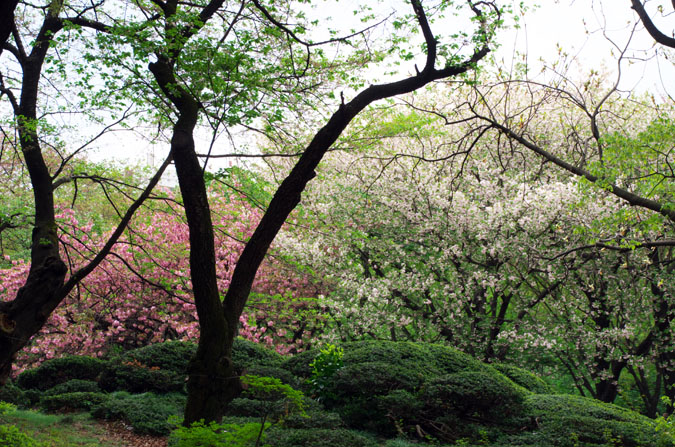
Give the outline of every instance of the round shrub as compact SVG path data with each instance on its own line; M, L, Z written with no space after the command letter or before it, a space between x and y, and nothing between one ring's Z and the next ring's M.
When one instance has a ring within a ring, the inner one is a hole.
M68 393L81 392L100 392L101 390L97 382L89 380L73 379L57 385L47 390L43 394L43 396L48 396Z
M67 393L44 396L40 399L39 406L44 410L50 412L76 410L90 410L93 406L98 405L104 402L108 399L108 395L100 392L71 392Z
M538 376L526 370L507 364L493 364L491 366L515 383L532 392L538 394L550 394L554 392L553 388Z
M264 364L254 364L244 370L243 373L263 377L271 377L279 379L282 382L295 388L301 383L301 380L295 376L289 371L279 367L263 365Z
M30 406L36 402L31 401L30 396L27 396L25 391L18 387L12 382L7 382L0 390L0 401L10 403L22 408L26 408Z
M52 359L45 361L37 368L25 371L18 376L17 381L17 385L24 389L36 389L44 391L61 383L74 379L95 380L99 374L103 371L107 364L102 360L85 356L66 356L60 358Z
M635 412L610 404L579 396L567 395L545 395L533 394L526 398L526 415L532 423L530 431L510 436L504 445L548 447L604 446L613 445L629 447L665 446L673 447L673 439L667 439L667 435L656 431L653 421Z
M276 352L263 346L263 345L239 337L234 340L232 356L233 361L236 367L241 370L246 370L250 368L254 365L260 365L277 367L281 367L284 357Z
M420 387L426 377L420 371L413 368L406 368L402 366L381 361L375 361L366 363L350 364L337 371L329 388L336 397L337 403L355 396L369 396L386 394L396 389L415 390Z
M189 362L196 352L197 347L194 343L178 341L169 341L161 343L153 344L136 349L130 350L120 356L120 362L139 364L149 368L157 368L162 370L166 370L183 374L187 374Z
M294 355L283 360L281 367L289 371L295 376L303 378L310 378L312 371L311 363L316 357L320 353L319 349L311 349Z
M172 426L168 421L169 416L182 414L185 403L185 396L174 393L159 395L148 393L132 395L124 392L111 394L108 399L100 404L93 407L91 412L94 417L109 420L123 420L130 424L136 433L164 436L169 434Z
M334 429L280 429L278 428L267 431L266 442L270 447L377 447L378 443L372 438L361 433L350 430L338 428Z
M492 422L504 422L503 419L522 411L525 392L504 376L496 372L492 374L480 371L449 374L430 380L421 390L419 398L424 404L424 411L427 418L434 419L450 414L454 414L461 418L469 418Z
M99 378L99 387L104 390L109 392L116 391L127 391L132 393L157 392L179 392L183 390L187 378L185 373L181 373L169 370L155 369L158 367L149 367L142 364L129 362L114 365L110 364L108 368L102 372Z

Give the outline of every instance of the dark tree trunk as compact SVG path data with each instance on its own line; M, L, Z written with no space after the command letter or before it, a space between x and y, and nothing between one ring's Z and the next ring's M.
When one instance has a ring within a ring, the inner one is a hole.
M18 4L18 0L2 0L0 3L0 54L2 53L3 47L11 35L14 24L14 12Z

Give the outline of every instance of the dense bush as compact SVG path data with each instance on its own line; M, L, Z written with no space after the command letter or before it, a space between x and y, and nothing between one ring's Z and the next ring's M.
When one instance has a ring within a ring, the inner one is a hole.
M51 412L59 411L82 410L90 410L91 408L104 402L108 399L108 395L100 392L70 392L66 393L43 396L40 400L39 405L43 410Z
M47 396L69 393L80 392L100 392L101 390L97 382L89 380L73 379L57 385L45 391L42 395Z
M177 426L172 433L168 441L168 447L250 447L254 446L260 434L262 425L261 423L249 422L238 424L230 424L226 423L218 424L214 423L208 424L198 422L189 427ZM265 440L264 431L261 440Z
M299 414L292 414L285 418L282 422L283 427L287 428L302 429L316 429L321 428L325 429L344 428L344 423L339 415L339 414L318 409L311 410L307 410L305 415Z
M168 341L166 342L153 344L125 352L120 358L120 362L140 364L148 368L157 368L187 375L188 367L189 362L196 352L197 347L194 343L178 341Z
M108 400L92 408L92 415L97 418L109 420L123 420L130 424L136 433L167 436L171 429L171 425L168 421L169 416L182 414L186 398L182 395L174 393L160 395L149 393L131 395L125 392L112 393Z
M272 447L377 447L378 444L375 439L361 433L350 430L338 428L332 429L282 429L276 428L269 431L266 438L266 444Z
M461 418L469 418L486 422L500 422L513 415L523 411L523 406L525 391L518 387L510 380L498 373L491 374L480 371L469 372L465 371L435 378L426 383L420 393L419 398L424 403L424 412L430 420L452 413Z
M492 366L498 371L510 379L515 383L536 394L552 394L554 391L551 386L538 376L532 373L531 372L515 366L506 364L493 364Z
M23 433L15 425L0 425L0 446L5 447L41 447L40 443Z
M186 374L169 370L157 369L157 367L150 367L138 362L125 362L116 364L110 363L107 369L100 374L99 381L100 388L108 392L117 391L127 391L132 393L157 392L171 392L182 391L186 381Z
M7 382L0 390L0 402L7 402L15 405L22 408L27 408L33 405L37 400L31 400L31 395L17 386L12 382Z
M505 446L567 447L588 446L655 447L671 447L675 445L665 434L657 433L653 421L632 411L584 397L568 395L534 395L527 396L525 414L532 423L532 430L521 434L508 437L504 442Z
M449 415L455 418L472 419L476 411L482 412L481 416L490 420L498 419L498 412L491 407L496 401L501 406L514 404L526 392L492 368L452 348L440 345L405 342L375 341L344 343L343 367L339 369L325 385L329 397L324 400L326 407L337 412L349 427L372 431L385 436L392 436L404 429L413 428L417 425L429 425L427 432L435 433L431 423L439 417L439 412L447 413L448 407L431 407L426 420L418 419L425 405L437 403L434 393L444 393L443 398L452 398L455 405ZM437 382L441 376L450 382L455 375L460 379L466 376L469 383L463 388L458 384ZM293 371L306 371L296 362L287 361L284 365ZM475 401L476 408L471 407L466 401ZM308 360L309 354L295 356ZM502 410L501 415L509 413Z
M291 372L295 376L307 379L311 376L312 370L311 364L312 362L320 352L318 348L315 348L299 353L287 358L282 361L281 367Z
M45 361L37 368L25 371L18 376L17 381L17 385L24 389L36 389L44 391L57 385L73 379L94 380L107 366L103 360L85 356L66 356L60 358L52 359Z
M253 342L242 338L236 338L234 341L232 357L235 365L239 370L248 370L255 365L261 365L273 367L281 367L284 360L284 357L275 351L264 347L262 344Z
M282 382L295 388L301 385L302 381L287 370L276 366L269 366L262 364L253 364L244 370L243 373L256 376L277 378Z

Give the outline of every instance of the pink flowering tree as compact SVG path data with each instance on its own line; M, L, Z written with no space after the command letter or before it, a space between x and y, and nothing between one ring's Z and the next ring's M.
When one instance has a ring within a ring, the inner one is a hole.
M129 230L114 247L110 256L93 271L53 314L43 329L21 356L18 367L22 368L65 353L95 355L103 355L112 347L132 348L172 339L196 341L199 328L191 288L188 260L189 244L187 227L180 213L168 206L156 206L138 212ZM253 288L253 296L241 320L240 336L265 344L283 353L295 352L311 345L322 322L316 312L315 300L321 286L279 257L271 256L262 267ZM260 216L260 210L252 206L244 195L230 193L223 187L213 186L211 195L218 264L218 284L223 293L227 290L234 265L244 245ZM96 251L108 235L92 232L91 224L82 224L71 209L58 213L65 256L75 269ZM14 260L11 267L2 271L3 280L0 289L0 298L11 297L24 282L29 267L23 260Z

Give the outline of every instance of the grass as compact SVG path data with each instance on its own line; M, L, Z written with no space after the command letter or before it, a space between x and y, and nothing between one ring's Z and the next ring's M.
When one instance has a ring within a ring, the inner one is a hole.
M119 443L113 443L105 438L105 432L91 417L88 413L57 415L46 414L28 410L16 410L0 416L0 423L14 425L18 427L22 432L49 447L118 447Z

